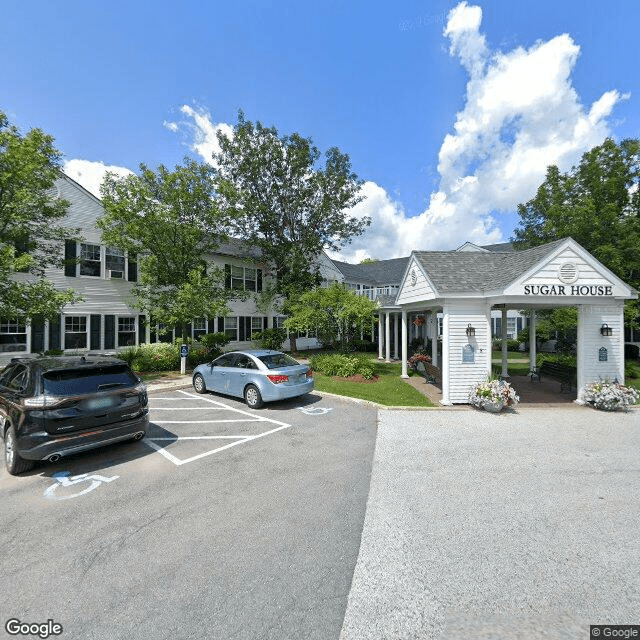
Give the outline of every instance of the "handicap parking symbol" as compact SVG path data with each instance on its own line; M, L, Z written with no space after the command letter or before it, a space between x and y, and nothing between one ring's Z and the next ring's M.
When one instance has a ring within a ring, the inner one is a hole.
M333 408L325 407L300 407L299 410L307 415L315 416L324 415L330 412Z
M56 482L45 490L44 496L50 499L59 500L64 500L80 496L89 492L97 488L104 482L111 482L120 476L107 477L96 474L82 474L75 476L71 476L71 472L67 471L61 471L53 474L52 478L56 479ZM62 496L59 491L56 496L56 490L62 487L71 487L78 485L86 485L83 489L73 493L68 493Z

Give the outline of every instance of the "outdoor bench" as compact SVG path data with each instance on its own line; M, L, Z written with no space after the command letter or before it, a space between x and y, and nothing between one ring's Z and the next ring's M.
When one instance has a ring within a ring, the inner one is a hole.
M574 384L576 376L576 369L570 366L558 363L548 361L544 361L538 371L540 381L543 375L561 382L561 387L560 392L570 392Z
M425 378L425 382L434 382L438 385L440 385L442 380L441 377L441 373L440 369L431 363L418 362L414 369L418 374Z

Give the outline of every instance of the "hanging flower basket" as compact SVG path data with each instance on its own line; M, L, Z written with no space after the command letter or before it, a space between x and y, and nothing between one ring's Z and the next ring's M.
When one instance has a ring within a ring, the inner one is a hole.
M430 363L432 359L430 356L423 353L414 353L408 361L408 365L415 370L417 369L418 363L422 362L422 363L426 364Z
M425 325L425 320L423 316L418 316L413 320L413 324L416 326L421 326Z
M585 385L579 395L581 403L590 404L596 409L608 411L626 410L628 406L636 403L640 397L640 393L636 389L616 383L605 381Z
M505 406L514 406L520 401L512 386L507 381L493 380L479 383L471 387L468 397L469 403L478 408L493 413L498 413L503 410Z

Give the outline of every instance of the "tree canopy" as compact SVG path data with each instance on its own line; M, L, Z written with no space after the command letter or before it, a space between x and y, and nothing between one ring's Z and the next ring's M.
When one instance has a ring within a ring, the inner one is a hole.
M196 318L221 315L228 311L226 304L231 297L238 297L238 291L232 292L224 287L224 271L207 263L207 259L227 237L226 232L228 221L216 206L211 166L186 159L183 166L178 165L172 172L161 164L155 172L144 164L140 164L140 174L122 178L108 173L101 190L105 215L98 220L103 242L139 257L139 279L132 289L135 307L148 312L154 320L170 326L185 325Z
M305 331L312 330L317 331L318 338L324 346L332 346L339 340L344 343L351 341L356 334L363 330L370 330L377 304L365 296L358 295L341 284L335 283L327 288L319 287L313 290L302 293L290 306L290 317L284 321L284 327L292 331Z
M61 251L61 241L77 236L78 230L66 228L60 224L69 203L56 197L55 181L60 177L60 153L54 146L53 137L36 128L23 135L15 125L10 124L5 114L0 111L0 318L51 318L58 314L63 306L79 299L71 290L56 291L51 283L41 278L48 265L61 265L64 255Z
M520 221L512 239L516 248L527 248L569 236L579 243L624 281L640 290L640 140L630 139L618 143L608 138L604 143L584 154L578 166L563 174L556 165L548 168L545 180L531 200L518 206Z
M216 167L214 178L220 206L235 221L233 233L260 248L266 263L272 265L277 282L277 293L287 296L296 295L319 284L315 261L323 249L339 250L367 228L371 219L349 216L348 209L363 199L360 193L361 182L352 171L349 157L334 147L325 152L323 167L320 162L321 154L310 138L305 138L296 133L280 136L275 128L247 121L241 111L231 137L218 132L221 151L212 157Z

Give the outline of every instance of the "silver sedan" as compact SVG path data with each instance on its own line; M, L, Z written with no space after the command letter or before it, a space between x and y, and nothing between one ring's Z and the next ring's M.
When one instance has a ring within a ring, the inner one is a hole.
M249 407L255 409L260 407L265 403L300 396L312 391L314 387L313 373L309 366L301 364L286 354L278 351L266 350L246 350L226 353L210 363L200 365L193 370L193 387L198 394L210 391L243 398Z

